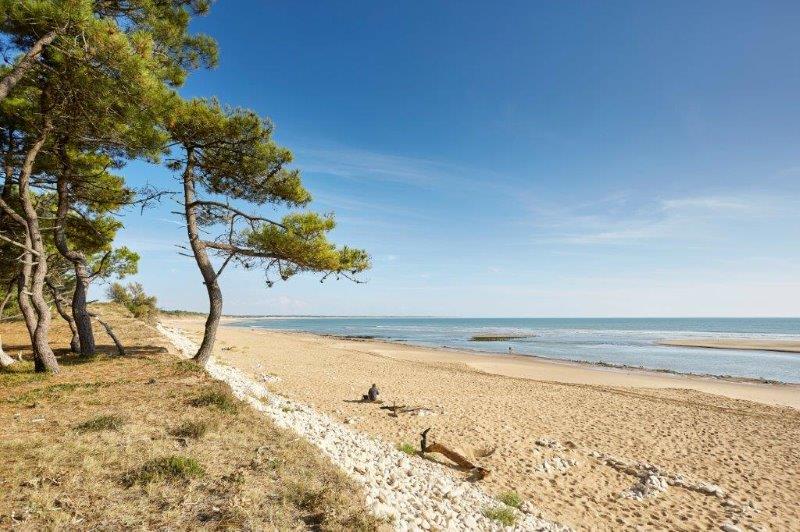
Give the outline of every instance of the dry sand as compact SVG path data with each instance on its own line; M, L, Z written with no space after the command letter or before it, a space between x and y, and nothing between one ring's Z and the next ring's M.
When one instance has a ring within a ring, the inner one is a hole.
M671 346L692 347L723 349L751 350L772 351L794 353L800 353L800 342L783 340L764 340L742 339L735 338L731 339L711 338L692 338L690 339L680 339L668 340L660 342L663 345Z
M269 387L389 442L418 444L419 433L430 426L433 439L465 450L496 448L493 454L478 461L492 472L482 483L492 493L514 490L544 510L544 517L585 529L655 528L664 529L716 529L728 522L744 529L800 530L800 410L800 386L770 385L598 368L519 357L489 356L368 341L343 340L306 334L273 332L226 326L220 329L218 352L221 359L259 377L272 374L281 379ZM674 486L641 501L619 496L640 482L636 475L611 466L598 453L615 456L626 462L645 462L661 468L661 474L683 475L690 483L718 485L725 493L724 498ZM377 405L354 403L372 382L377 382L387 403L431 408L433 415L392 417ZM198 337L203 325L199 319L165 321ZM567 448L553 448L536 444L542 438L562 443ZM544 466L566 465L570 460L578 463L562 471L544 471Z

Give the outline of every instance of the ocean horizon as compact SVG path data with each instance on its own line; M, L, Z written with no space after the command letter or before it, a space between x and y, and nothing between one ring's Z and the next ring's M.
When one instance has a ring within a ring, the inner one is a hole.
M496 355L510 353L551 359L671 371L681 373L772 380L800 384L800 354L760 350L718 349L659 345L666 340L702 338L800 341L800 318L468 318L389 316L291 316L243 317L233 325L238 326L342 336L365 337L427 347L439 347L467 350ZM516 336L521 337L497 341L471 341L472 337L481 335Z

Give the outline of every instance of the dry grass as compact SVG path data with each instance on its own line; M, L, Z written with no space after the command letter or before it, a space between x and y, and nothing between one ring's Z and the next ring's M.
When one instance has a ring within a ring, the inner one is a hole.
M130 357L113 357L114 349L100 331L96 331L103 352L86 364L66 352L66 329L55 320L53 340L63 366L61 375L45 377L33 373L30 362L15 365L13 371L0 373L0 468L0 528L47 529L59 528L102 529L142 528L149 529L276 529L373 530L379 524L364 511L360 490L312 447L292 433L280 429L233 398L225 387L166 353L164 341L149 327L110 307L98 307L124 341ZM30 360L23 324L0 324L5 350L14 356L19 352Z

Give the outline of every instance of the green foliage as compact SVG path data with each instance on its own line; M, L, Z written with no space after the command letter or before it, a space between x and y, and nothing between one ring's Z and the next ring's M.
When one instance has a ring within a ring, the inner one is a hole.
M513 526L516 522L517 518L513 509L506 506L498 506L496 507L484 508L482 512L484 516L498 522L504 526Z
M302 185L298 170L286 170L285 165L291 162L292 155L290 151L277 145L271 138L273 127L271 123L262 119L252 111L234 108L224 108L217 100L193 99L178 106L166 120L166 126L172 137L194 156L193 176L207 192L258 204L282 202L295 206L306 205L312 198Z
M221 389L210 389L189 402L191 406L200 407L213 407L230 414L234 414L238 411L240 404L238 400L227 390Z
M112 301L122 305L126 308L137 318L148 320L155 319L158 311L157 306L157 298L154 296L148 296L140 283L130 283L126 285L115 282L110 285L107 292L107 297Z
M108 430L118 430L125 424L125 419L118 415L101 415L76 426L76 430L81 433L107 431Z
M178 373L183 374L198 374L203 372L204 370L201 366L194 362L190 360L181 359L174 363Z
M183 169L183 178L193 186L198 184L199 192L226 199L243 200L255 205L283 204L289 207L303 207L311 201L311 196L302 184L299 170L286 168L293 158L290 151L277 145L272 139L273 125L251 111L224 107L215 100L196 99L185 102L167 119L166 126L172 138L183 147L185 158L170 165L173 170ZM339 248L327 240L327 235L336 225L332 215L323 216L310 212L290 213L277 222L261 215L242 212L221 201L191 198L189 207L197 213L198 222L210 231L214 228L220 229L220 238L204 241L207 248L246 267L261 266L269 275L274 270L283 281L297 273L306 271L351 278L370 267L369 257L365 251L346 247Z
M406 454L413 456L417 455L417 451L416 447L408 443L405 442L400 444L397 447L398 450Z
M523 502L522 499L518 493L514 491L508 491L503 493L498 496L498 500L508 506L515 508L519 508Z
M178 455L171 455L171 456L153 459L144 463L141 468L137 469L126 474L123 480L126 485L131 486L138 484L148 484L152 482L166 480L182 480L205 475L205 469L194 458Z
M365 251L346 247L338 248L327 239L327 233L336 226L332 215L322 216L315 213L304 212L286 215L279 224L263 224L243 231L242 237L247 247L271 261L275 261L281 279L285 280L299 272L307 271L354 275L367 269L370 265L369 257Z

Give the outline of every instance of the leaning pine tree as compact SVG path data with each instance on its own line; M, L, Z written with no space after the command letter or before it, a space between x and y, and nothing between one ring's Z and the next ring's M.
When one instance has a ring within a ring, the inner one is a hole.
M196 99L181 104L168 121L167 128L177 148L169 166L181 174L185 220L190 246L209 296L209 311L202 342L194 360L204 366L212 353L223 301L218 279L228 264L235 262L247 267L259 266L266 271L268 287L272 285L271 273L285 280L299 272L317 272L355 280L355 275L369 268L369 257L364 250L336 246L327 240L326 234L336 226L332 215L321 216L311 212L298 212L285 215L278 221L234 207L231 200L256 206L282 204L288 207L304 207L312 198L302 185L299 171L286 168L292 157L288 150L278 146L271 138L272 125L251 111L224 108L215 100ZM220 263L215 267L209 254L219 257Z

